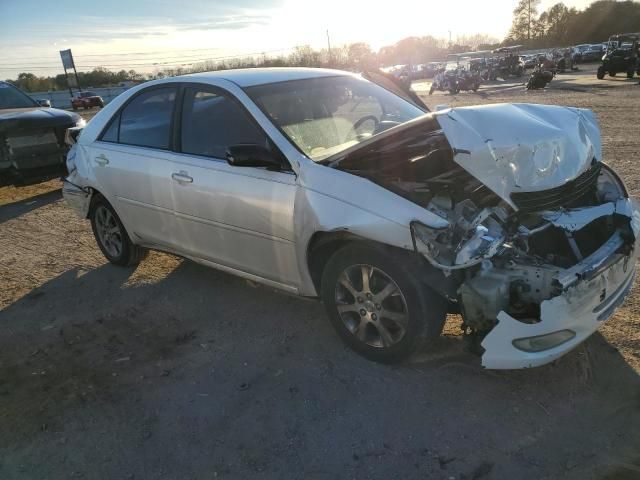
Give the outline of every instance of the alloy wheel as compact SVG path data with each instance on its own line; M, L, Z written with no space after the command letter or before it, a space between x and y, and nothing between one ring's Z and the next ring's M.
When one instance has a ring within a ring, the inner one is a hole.
M371 265L361 264L350 266L343 271L339 277L335 288L335 303L340 318L349 332L362 342L372 347L387 348L399 343L406 333L409 317L406 299L398 286L391 277L381 270Z
M98 238L101 244L104 248L112 257L116 258L120 256L123 250L123 233L115 217L109 209L102 205L100 205L96 208L95 215L95 221Z

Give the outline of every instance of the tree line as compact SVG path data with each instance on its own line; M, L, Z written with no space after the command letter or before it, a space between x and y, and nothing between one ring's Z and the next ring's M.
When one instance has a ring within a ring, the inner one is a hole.
M444 60L448 54L476 50L492 49L504 45L523 44L531 48L556 47L605 41L611 34L640 30L640 4L631 0L597 0L583 10L568 7L560 2L543 12L537 12L541 0L519 0L513 14L513 23L508 35L503 41L481 34L458 36L454 44L432 36L414 36L403 39L393 45L382 47L375 53L367 43L359 42L329 49L314 49L309 46L296 47L289 54L276 57L243 57L222 61L204 61L188 67L167 68L144 74L131 70L122 70L114 72L100 66L91 71L77 73L82 87L94 87L116 85L126 81L139 81L197 72L237 68L292 66L313 67L329 67L355 71L386 66L405 64L417 64ZM64 73L50 77L37 76L31 73L20 73L16 80L7 80L28 92L37 92L68 89Z
M507 37L504 41L504 45L523 44L531 48L551 47L603 42L612 34L634 32L640 31L640 3L630 0L623 1L609 0L599 0L592 3L583 10L568 7L563 3L557 3L539 14L538 9L541 0L519 0L513 14L513 21L511 29Z
M118 85L123 82L128 81L138 81L148 79L145 75L138 73L134 70L113 72L103 67L98 67L93 70L86 72L78 72L79 81L81 86L93 87ZM27 92L41 92L67 89L67 81L64 74L59 74L55 76L38 76L32 73L23 72L19 74L15 80L6 80Z

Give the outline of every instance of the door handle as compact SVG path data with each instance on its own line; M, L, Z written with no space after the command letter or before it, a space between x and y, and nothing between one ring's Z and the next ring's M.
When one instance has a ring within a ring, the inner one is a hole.
M186 171L181 171L177 173L172 173L171 178L172 176L172 179L180 183L191 183L193 182L193 178L188 175Z
M104 166L108 164L109 162L108 158L103 154L102 154L94 158L96 162L96 163L100 165L100 166Z

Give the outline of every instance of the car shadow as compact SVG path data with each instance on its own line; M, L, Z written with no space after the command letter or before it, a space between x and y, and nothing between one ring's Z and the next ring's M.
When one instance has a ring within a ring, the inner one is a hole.
M521 478L525 470L528 478L597 478L625 468L635 461L640 432L629 427L640 420L639 377L599 334L554 365L523 371L485 371L477 358L464 352L457 337L448 335L434 349L405 365L387 366L369 362L346 349L334 334L319 303L279 293L185 260L167 274L140 278L140 270L104 265L90 270L70 269L0 311L0 452L4 452L0 478L67 478L70 471L98 478L127 477L199 478L213 471L243 479L262 473L265 478L283 478L298 470L307 478L369 477L373 470L378 478ZM152 258L138 268L153 268Z
M0 206L0 224L30 212L36 209L60 200L62 197L62 193L61 189L57 189L43 193Z

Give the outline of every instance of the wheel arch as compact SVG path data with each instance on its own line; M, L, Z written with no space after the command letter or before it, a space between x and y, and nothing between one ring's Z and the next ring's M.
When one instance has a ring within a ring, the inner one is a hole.
M86 187L90 190L89 197L90 195L89 202L89 206L87 210L86 219L90 218L90 216L95 206L96 199L102 198L106 201L115 209L112 203L108 200L106 196L97 189L93 187Z
M139 243L139 239L134 230L132 229L126 216L124 216L120 210L119 205L115 204L110 198L95 187L86 187L90 189L90 197L86 218L89 219L93 211L95 203L100 198L104 199L115 211L123 225L125 230L131 241L135 244Z
M401 248L363 237L347 231L340 231L318 231L312 235L307 245L306 256L307 267L318 296L321 296L321 280L324 269L328 261L335 252L348 245L358 243L383 251L393 257L409 259L415 266L415 273L418 279L426 286L448 299L454 298L462 278L458 273L447 275L427 262L424 257L411 250Z

